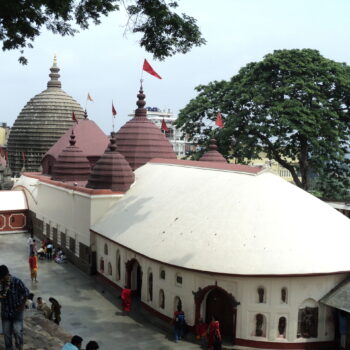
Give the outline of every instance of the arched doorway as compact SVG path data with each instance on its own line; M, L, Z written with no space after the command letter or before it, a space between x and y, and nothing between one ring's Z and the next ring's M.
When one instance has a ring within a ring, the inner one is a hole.
M196 324L201 316L203 317L208 324L210 322L213 315L220 323L220 329L224 338L234 343L236 331L236 308L239 304L232 295L228 293L223 289L217 286L209 286L203 289L200 288L194 295L195 296L196 318ZM201 315L201 308L205 314ZM203 306L202 304L205 299L205 303Z
M141 298L142 284L142 270L140 265L136 259L132 259L126 263L127 280L126 283L127 287L131 289L134 293L136 295Z

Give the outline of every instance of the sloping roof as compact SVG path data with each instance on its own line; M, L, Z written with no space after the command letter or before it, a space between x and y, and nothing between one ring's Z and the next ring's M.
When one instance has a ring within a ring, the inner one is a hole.
M24 210L28 209L25 195L23 191L0 191L0 212L3 211L20 210Z
M320 302L324 304L347 312L350 313L350 277L342 282L334 288L321 299Z
M315 197L269 172L250 173L229 169L230 164L217 163L215 169L212 162L169 161L161 160L163 164L153 160L135 171L136 181L123 198L118 201L91 229L96 232L143 255L165 263L190 269L239 275L298 275L335 273L343 271L350 271L350 261L348 257L348 248L350 244L350 221L346 217Z
M66 131L66 132L47 152L44 156L49 155L53 156L57 160L58 155L68 146L72 129L74 128L74 132L76 136L76 146L80 148L84 153L88 157L92 157L96 156L100 157L104 152L107 147L109 140L105 134L97 125L94 121L86 119L82 120L79 120L78 124L74 125Z

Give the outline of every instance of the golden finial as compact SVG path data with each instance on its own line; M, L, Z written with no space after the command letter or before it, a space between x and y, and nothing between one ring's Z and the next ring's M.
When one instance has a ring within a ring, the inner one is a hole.
M53 63L56 64L57 64L57 58L55 53Z

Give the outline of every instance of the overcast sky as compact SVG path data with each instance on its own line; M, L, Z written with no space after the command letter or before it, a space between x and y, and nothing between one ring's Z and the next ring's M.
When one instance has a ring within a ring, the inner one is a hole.
M147 106L156 106L162 109L169 109L176 114L196 95L194 88L200 84L206 84L214 80L230 79L240 68L250 62L261 60L263 56L277 49L308 48L317 49L326 57L336 61L349 63L350 59L349 35L350 31L350 1L345 0L179 0L179 11L195 17L204 37L207 41L207 45L193 49L190 53L183 55L179 54L161 62L153 60L151 55L138 46L138 37L133 34L123 35L126 17L123 11L114 13L108 17L102 18L102 25L93 26L73 37L61 37L44 31L34 42L34 49L26 49L25 54L29 61L28 65L23 66L18 63L19 51L0 52L0 122L7 122L11 127L17 116L28 100L45 89L54 54L57 54L63 89L84 107L88 91L96 102L88 104L89 118L95 120L106 133L111 132L111 104L112 98L118 113L116 123L117 129L130 119L126 116L135 109L136 96L139 88L141 69L145 57L163 78L159 80L144 72L144 84Z

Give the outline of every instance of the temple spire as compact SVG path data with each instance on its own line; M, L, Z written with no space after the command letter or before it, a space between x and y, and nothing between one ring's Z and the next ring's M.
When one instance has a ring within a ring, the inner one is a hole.
M139 89L139 94L137 95L138 99L136 103L138 107L135 111L135 117L146 117L147 115L147 110L144 108L146 103L145 100L145 95L143 92L142 82L141 81L140 91Z
M48 81L47 86L49 88L61 88L61 82L59 81L60 75L58 72L60 71L60 70L57 65L57 58L55 54L53 61L53 65L50 69L51 73L50 72L49 77L52 79Z
M71 146L74 146L76 144L75 135L73 130L73 128L71 133L69 142Z

